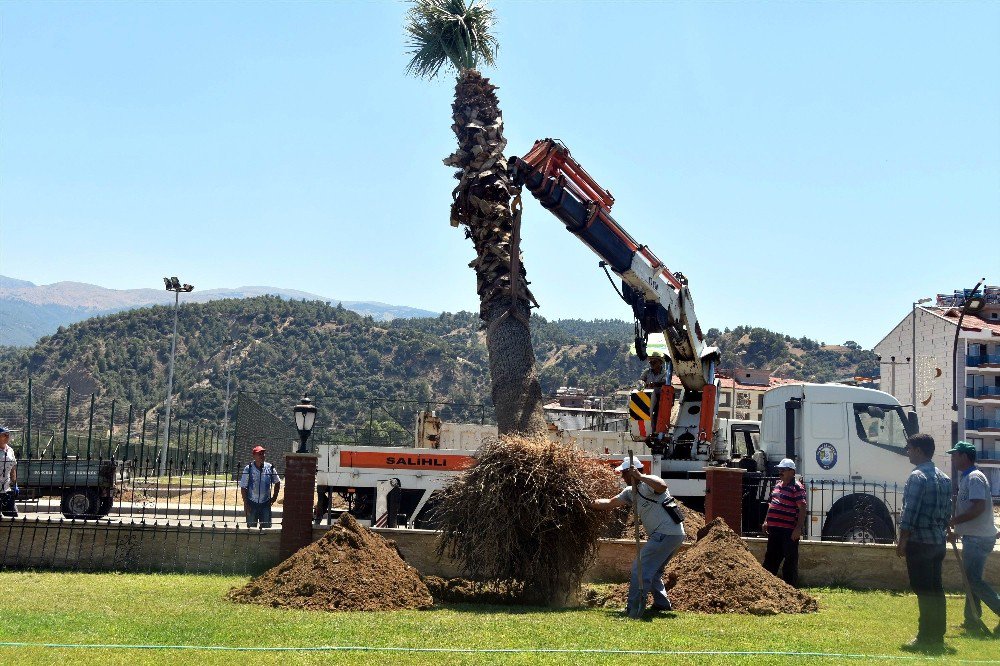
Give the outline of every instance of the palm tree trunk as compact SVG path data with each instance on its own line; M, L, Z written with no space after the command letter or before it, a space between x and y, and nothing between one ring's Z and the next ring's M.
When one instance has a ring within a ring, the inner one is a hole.
M460 182L453 192L452 226L464 225L476 251L476 257L470 264L477 276L477 291L480 297L480 316L486 324L486 340L491 377L491 391L500 433L542 434L546 431L540 387L535 369L529 326L530 306L534 300L527 286L526 275L515 247L514 220L511 210L512 189L507 172L502 119L494 86L476 70L463 70L458 78L453 106L453 128L460 148L445 160L445 164L461 169L456 175Z

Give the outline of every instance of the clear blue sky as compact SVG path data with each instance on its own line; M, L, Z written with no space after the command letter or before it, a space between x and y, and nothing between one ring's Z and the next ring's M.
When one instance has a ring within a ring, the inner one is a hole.
M498 85L511 153L524 153L536 137L557 136L616 198L615 215L634 237L689 277L703 328L754 324L835 344L850 338L871 347L905 315L914 299L973 284L983 276L1000 283L1000 3L664 3L499 1L499 67L485 71ZM162 275L177 275L201 288L254 285L296 288L344 300L375 300L436 310L477 310L471 243L447 223L453 172L440 163L455 145L450 129L451 76L431 83L406 77L402 2L284 3L5 3L0 11L0 273L42 284L71 279L115 288L158 287ZM544 317L628 318L590 252L533 201L527 202L523 236L524 261Z

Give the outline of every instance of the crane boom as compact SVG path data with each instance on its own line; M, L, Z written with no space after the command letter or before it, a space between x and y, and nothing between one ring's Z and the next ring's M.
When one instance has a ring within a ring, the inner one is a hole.
M697 318L687 279L680 272L674 273L644 244L639 244L610 214L615 199L610 192L599 185L571 155L569 149L556 139L538 140L524 158L512 157L509 162L513 183L525 186L540 203L562 221L568 230L590 247L622 280L622 297L631 307L642 336L637 342L637 353L648 334L663 332L673 369L685 390L684 403L699 402L700 416L689 430L696 430L699 441L710 440L716 411L715 367L720 354L716 348L707 346Z

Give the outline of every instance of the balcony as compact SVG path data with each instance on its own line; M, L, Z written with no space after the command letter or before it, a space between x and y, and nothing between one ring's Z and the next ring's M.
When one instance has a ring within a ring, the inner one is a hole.
M966 387L966 397L976 399L1000 399L1000 386L980 386L976 387Z
M974 367L995 366L1000 367L1000 354L986 354L984 355L966 356L966 367Z
M965 430L983 431L986 430L1000 430L1000 419L965 419Z
M983 449L977 455L977 460L982 461L1000 461L1000 451L992 451Z

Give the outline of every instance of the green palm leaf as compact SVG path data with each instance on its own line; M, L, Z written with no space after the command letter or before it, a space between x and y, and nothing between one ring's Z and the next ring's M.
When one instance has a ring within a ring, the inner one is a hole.
M450 65L457 72L478 67L481 63L492 66L499 47L497 40L490 32L495 22L494 10L486 6L486 0L471 0L467 5L466 0L414 0L408 13L405 29L409 36L408 45L411 58L406 71L419 77L432 79L438 75L442 68Z

